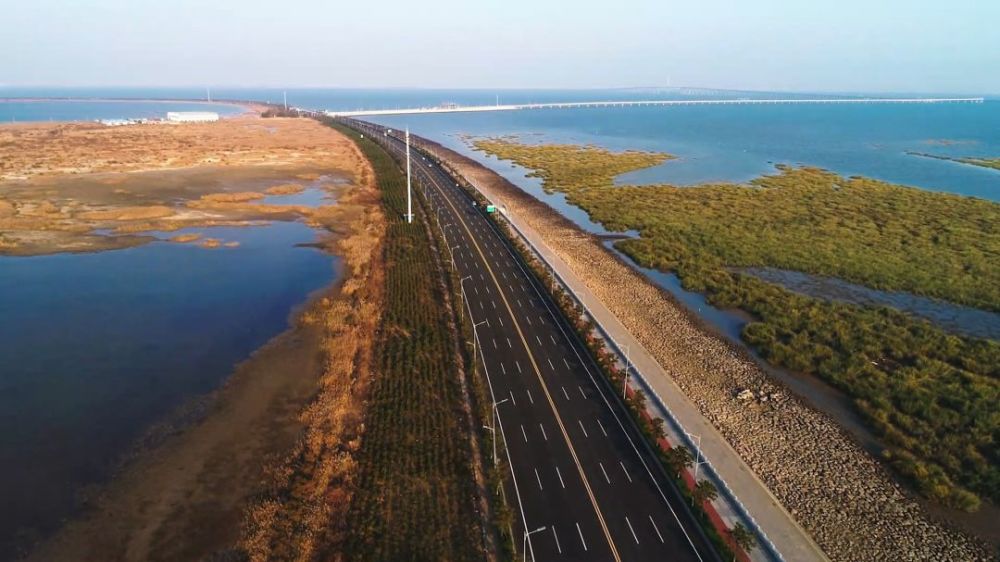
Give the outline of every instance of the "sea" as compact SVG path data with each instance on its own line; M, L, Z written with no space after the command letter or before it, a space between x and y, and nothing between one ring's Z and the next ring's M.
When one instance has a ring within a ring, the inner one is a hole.
M186 400L217 387L238 362L287 325L288 313L312 291L331 281L337 260L298 244L310 240L313 232L301 224L280 223L267 227L226 232L224 238L241 241L241 247L219 253L165 242L101 253L0 259L0 421L0 545L17 537L42 536L75 510L75 494L86 485L102 482L115 462L152 423ZM667 183L694 188L705 182L744 182L774 171L777 164L819 166L847 176L862 175L918 188L1000 201L1000 171L910 154L923 153L952 157L1000 157L1000 97L976 104L725 105L533 110L378 117L373 120L432 139L480 161L549 204L592 233L609 233L558 194L545 194L525 169L473 151L467 138L515 135L525 142L559 142L667 152L679 157L658 166L625 174L616 180L623 184ZM248 88L0 88L0 123L161 117L175 110L209 110L232 116L242 110L225 100L286 101L293 107L338 110L544 102L659 99L737 99L811 97L803 94L664 88L600 90L272 89ZM763 271L771 280L819 297L898 307L960 334L1000 339L1000 315L904 295L879 293L838 280L813 279L778 271ZM673 274L637 268L737 345L745 318L712 308L701 295L685 291ZM860 97L862 92L818 97Z

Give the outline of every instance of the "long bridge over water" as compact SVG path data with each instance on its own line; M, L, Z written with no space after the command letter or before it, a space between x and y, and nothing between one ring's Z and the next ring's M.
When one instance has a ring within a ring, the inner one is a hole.
M616 107L661 106L726 105L765 105L788 104L930 104L953 103L982 103L985 99L979 96L969 98L835 98L751 99L705 99L633 100L613 100L605 101L505 104L467 106L452 104L431 107L384 109L372 109L323 111L327 115L334 117L348 117L417 114L508 111L540 109L560 109Z

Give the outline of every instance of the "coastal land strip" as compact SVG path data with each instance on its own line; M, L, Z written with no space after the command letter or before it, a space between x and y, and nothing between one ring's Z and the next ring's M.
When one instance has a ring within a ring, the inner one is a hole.
M676 380L679 385L788 510L833 560L887 559L919 560L936 559L989 560L995 547L940 522L891 477L884 465L864 451L833 419L810 406L769 377L748 354L706 328L677 301L604 246L600 237L585 232L553 209L478 162L426 139L418 139L418 145L448 164L542 235L549 248L560 256ZM749 402L738 398L749 389L755 398Z
M908 155L940 160L981 167L990 169L1000 171L1000 157L991 158L983 157L960 157L948 156L924 152L911 151L907 151Z

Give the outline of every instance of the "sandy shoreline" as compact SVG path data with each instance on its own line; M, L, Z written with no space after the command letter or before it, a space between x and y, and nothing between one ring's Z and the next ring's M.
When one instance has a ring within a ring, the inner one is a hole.
M85 510L30 552L28 561L68 560L187 561L251 550L255 536L247 525L260 511L259 499L268 496L287 456L296 454L309 432L316 430L310 416L330 383L331 366L353 361L356 354L336 340L342 330L337 323L358 313L357 287L367 285L369 270L364 263L369 245L364 242L372 233L366 210L368 196L348 190L340 206L328 209L324 225L314 225L328 232L317 246L345 259L344 277L312 295L307 303L290 313L291 325L238 365L220 389L206 396L195 398L146 438L154 442L151 448L135 450L121 471L91 494ZM199 411L190 419L185 415L192 405ZM185 424L175 427L168 422L179 417ZM354 247L367 249L358 255Z
M181 213L200 212L222 216L261 215L258 196L297 193L309 182L337 197L337 204L314 207L282 206L268 218L275 220L300 220L322 233L314 246L343 258L343 277L311 296L307 303L290 313L291 325L238 365L218 390L192 399L148 433L111 480L86 490L84 508L51 536L28 547L28 560L197 560L246 548L248 519L271 488L287 457L303 447L303 437L316 427L308 412L323 411L316 406L337 366L351 366L362 351L351 351L337 339L345 331L344 324L364 312L360 289L370 286L374 249L379 241L379 213L370 168L350 139L309 119L238 119L193 128L177 127L163 134L204 136L209 131L208 143L189 145L164 166L146 170L162 153L161 137L143 140L149 145L127 157L103 164L93 174L49 173L28 181L0 182L0 200L9 202L7 220L35 218L42 201L55 201L43 216L68 207L61 198L68 193L91 211L61 215L60 220L121 219L124 212L124 226L141 232L166 213L176 212L162 201L188 201ZM102 156L85 128L73 143L85 142L85 150L62 155L70 165L90 165ZM203 160L218 149L235 154L229 166ZM119 136L108 146L137 148L136 139ZM207 240L184 235L173 243L200 244ZM229 139L223 147L213 146L213 140ZM25 163L32 162L31 153L22 155ZM34 150L48 150L44 143ZM261 192L247 192L247 185Z
M56 102L120 103L125 102L148 103L178 103L208 105L221 105L242 108L242 114L253 113L258 114L265 110L268 106L259 102L250 100L229 100L225 99L209 101L210 100L161 98L123 98L101 97L88 98L84 97L0 97L0 103L33 103ZM62 121L65 122L76 122L88 120L79 120L77 121Z
M510 209L543 236L550 248L556 252L673 376L684 391L796 519L834 561L896 558L904 560L987 560L992 558L982 543L936 523L890 477L883 467L868 455L832 420L783 391L780 401L744 403L734 398L742 389L767 390L778 386L747 357L733 349L724 339L705 330L681 305L603 247L600 239L583 232L557 212L477 162L434 143L423 142L426 147Z

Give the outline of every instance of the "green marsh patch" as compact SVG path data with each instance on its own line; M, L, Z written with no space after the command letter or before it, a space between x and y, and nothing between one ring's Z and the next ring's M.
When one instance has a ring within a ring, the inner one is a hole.
M920 190L860 177L846 178L821 169L780 167L776 173L742 184L614 186L614 178L622 173L663 163L670 155L631 151L618 153L591 146L521 144L507 139L478 139L472 143L479 150L516 163L542 179L544 190L560 192L609 230L637 230L642 236L615 243L640 265L676 272L687 289L701 291L719 308L741 308L755 319L744 328L743 338L773 364L820 377L845 392L886 444L885 458L923 494L943 504L966 510L976 510L981 495L1000 502L1000 408L1000 346L997 341L951 336L930 323L889 308L865 307L807 297L730 269L736 267L773 267L838 278L876 289L903 291L993 311L1000 311L1000 205L984 200Z

